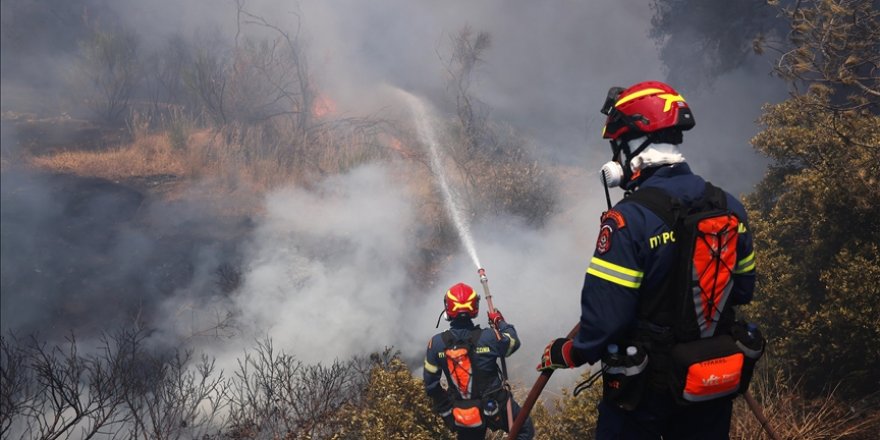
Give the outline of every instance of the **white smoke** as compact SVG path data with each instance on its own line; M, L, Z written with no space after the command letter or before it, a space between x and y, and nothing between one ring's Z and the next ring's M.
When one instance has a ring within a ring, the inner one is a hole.
M551 9L528 1L439 2L331 0L294 3L275 0L245 1L248 10L288 30L298 29L308 53L317 88L338 102L341 116L371 114L387 105L381 84L392 83L426 97L443 113L444 62L450 37L465 25L491 34L493 42L471 90L493 109L492 119L510 123L541 146L541 153L589 173L599 169L609 152L599 138L603 117L597 113L608 87L664 77L654 42L647 37L652 11L640 4L612 1L570 3ZM289 188L272 193L265 199L265 214L248 242L244 258L243 286L229 299L220 298L211 306L233 310L242 329L241 338L218 349L235 357L259 338L269 336L277 346L308 362L326 361L395 346L408 358L417 357L432 333L444 289L461 280L479 288L474 266L464 251L445 264L433 291L415 291L411 282L421 274L407 273L408 263L416 257L414 204L405 187L391 177L394 164L384 167L372 165L323 181L313 189ZM595 176L580 176L563 183L563 210L538 231L501 217L470 225L475 247L489 278L497 306L518 329L524 346L510 361L515 381L533 377L532 369L548 339L564 335L578 319L580 290L604 202ZM693 106L699 125L686 135L683 151L698 173L735 192L748 188L764 169L747 144L762 103L779 98L784 90L765 78L766 70L753 66L719 78L716 88L694 97L686 84L675 84ZM238 31L234 3L209 0L147 2L127 0L107 4L144 39L144 50L159 47L174 33L187 38L219 28L227 38ZM43 305L17 299L19 294L4 288L4 324L10 315L39 322ZM218 260L208 247L196 262L195 278L209 285ZM180 319L182 310L210 314L216 311L199 302L183 307L180 298L172 298L163 306L169 319ZM126 244L115 266L140 264L138 246ZM10 236L42 236L39 219L29 219ZM68 66L51 63L40 61L40 72L66 72ZM4 111L15 95L4 78ZM33 26L48 34L53 27ZM49 199L39 203L55 210ZM212 220L199 218L208 228ZM143 248L153 243L147 235ZM160 295L142 301L159 301Z
M307 362L325 362L365 354L391 346L401 350L405 358L418 360L430 336L447 328L444 320L439 330L434 328L444 289L460 281L480 289L478 277L468 254L463 250L441 269L435 291L413 291L410 278L420 275L406 273L407 264L416 251L414 206L404 187L394 182L387 167L371 165L322 181L315 190L288 188L268 195L265 218L256 230L247 255L244 285L236 300L241 322L247 326L239 351L228 354L235 357L256 338L267 336L280 348ZM509 219L495 218L474 225L474 239L485 264L496 307L518 328L523 345L521 351L508 360L512 379L519 384L531 383L543 347L550 339L563 336L578 320L580 291L586 262L591 254L597 228L585 219L596 218L601 207L597 192L576 191L576 200L562 201L569 208L555 216L539 231ZM478 324L486 325L486 304L484 299ZM566 384L564 375L554 382Z
M378 165L370 165L321 181L315 189L287 188L270 193L265 200L265 217L256 229L246 254L243 285L235 300L246 338L270 337L277 346L307 362L324 362L379 350L395 341L400 328L401 305L410 294L405 268L413 252L413 209L405 189L390 179L385 168Z

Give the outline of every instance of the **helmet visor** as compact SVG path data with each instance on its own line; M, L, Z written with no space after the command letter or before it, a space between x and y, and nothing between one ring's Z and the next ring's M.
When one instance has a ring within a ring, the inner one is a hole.
M606 98L606 100L601 109L600 112L610 117L615 109L615 105L620 95L625 89L621 87L613 87L609 89Z

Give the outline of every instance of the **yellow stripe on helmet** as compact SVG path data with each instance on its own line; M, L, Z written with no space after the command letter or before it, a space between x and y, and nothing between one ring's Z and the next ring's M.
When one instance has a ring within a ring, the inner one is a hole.
M671 109L673 102L685 102L684 98L680 95L666 94L662 94L657 97L662 98L666 101L665 102L663 111L667 112Z
M649 88L632 93L621 98L615 103L615 107L617 107L628 102L641 97L653 95L659 95L658 97L665 100L663 111L667 112L672 108L672 104L676 102L686 102L682 95L678 94L665 93L664 90L656 88Z
M447 292L447 296L450 300L454 301L458 300L458 298L454 296L451 292L451 290ZM474 300L477 295L476 291L472 291L472 292L469 296L466 301L470 301Z
M454 306L453 307L453 312L459 309L465 309L473 311L473 307L472 303L469 302L465 303L461 303L454 301L453 302Z
M661 89L655 88L649 88L642 90L638 91L625 96L621 98L615 103L615 107L617 107L632 100L642 97L656 94L660 94L666 91Z

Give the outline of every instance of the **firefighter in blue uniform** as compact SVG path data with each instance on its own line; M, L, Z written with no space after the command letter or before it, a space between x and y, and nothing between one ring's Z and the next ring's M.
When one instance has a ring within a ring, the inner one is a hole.
M498 358L511 356L521 345L514 326L506 322L500 312L489 313L489 319L497 331L475 325L472 320L478 316L480 297L472 287L462 282L450 287L444 297L444 312L450 323L450 329L436 335L429 341L425 357L423 378L426 392L433 402L433 410L442 417L449 428L456 432L458 439L484 439L488 429L508 431L507 403L509 398L514 418L519 413L520 408L504 386L498 364ZM517 438L523 440L533 439L534 429L530 418L523 426ZM448 389L444 389L441 383L441 375L446 375Z
M675 255L675 236L665 221L641 204L622 202L603 214L595 250L587 269L581 296L581 315L579 331L574 339L558 338L547 346L538 369L572 368L584 364L595 364L609 351L609 345L635 332L638 326L652 326L638 317L640 301L649 301L662 290L663 284L679 262ZM694 126L693 116L681 95L664 83L652 81L637 84L627 89L612 88L602 112L608 116L602 136L611 140L613 159L602 167L601 177L606 186L618 186L636 195L640 189L654 187L679 200L686 206L703 197L706 186L702 178L692 172L678 148L682 140L682 132ZM660 387L646 386L637 407L628 411L606 402L607 392L600 405L596 439L729 439L732 395L685 406L675 404L670 392ZM732 284L725 305L741 305L751 301L755 284L755 266L751 235L748 230L746 213L741 203L725 192L728 208L741 220L734 267L731 271Z

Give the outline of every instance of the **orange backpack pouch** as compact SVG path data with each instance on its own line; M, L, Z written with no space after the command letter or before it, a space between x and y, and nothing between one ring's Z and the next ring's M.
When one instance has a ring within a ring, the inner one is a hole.
M714 337L676 345L671 352L674 366L672 370L671 384L677 401L682 404L687 404L711 400L736 393L740 388L744 363L744 356L737 346L733 338L728 335L721 335Z
M478 428L483 424L480 407L480 400L474 399L476 400L470 400L460 401L453 409L452 413L457 426L468 428Z
M734 354L711 359L693 364L688 367L683 394L684 398L691 401L703 401L730 394L739 389L741 375L743 364L743 353L735 353Z

